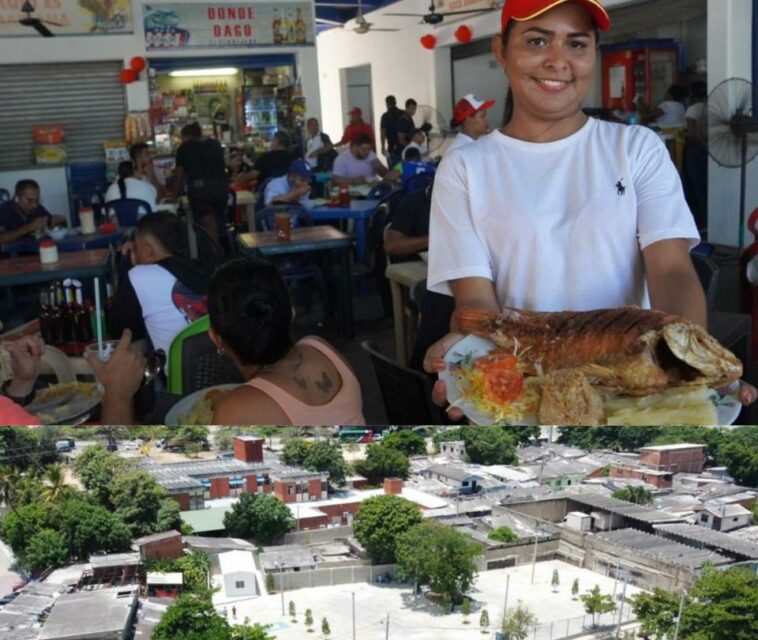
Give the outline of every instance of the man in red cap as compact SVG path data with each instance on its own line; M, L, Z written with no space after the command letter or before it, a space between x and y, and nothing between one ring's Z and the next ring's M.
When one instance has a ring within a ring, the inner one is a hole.
M472 94L468 94L455 104L453 117L451 123L451 128L459 129L459 133L446 151L447 152L470 143L488 132L487 111L495 104L495 100L490 99L482 101Z
M342 138L336 147L348 145L356 138L360 136L368 136L371 142L371 148L375 151L375 137L373 129L371 125L363 121L362 116L362 110L358 107L353 107L348 113L350 120L344 131Z

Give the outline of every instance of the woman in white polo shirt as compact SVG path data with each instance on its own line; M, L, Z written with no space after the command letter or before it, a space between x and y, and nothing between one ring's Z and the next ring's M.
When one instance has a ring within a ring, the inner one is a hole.
M454 296L456 308L477 307L500 312L505 306L538 311L584 310L632 305L652 307L706 324L706 300L688 252L700 239L683 195L680 179L663 143L649 129L599 121L585 116L581 106L592 85L598 57L598 31L610 28L609 15L597 0L505 0L501 34L493 39L493 51L509 79L510 93L505 126L460 149L447 153L438 170L432 199L428 289ZM452 334L429 349L424 367L431 372L442 370L442 356L456 339ZM444 397L444 383L437 383L436 398ZM755 389L750 389L745 401L755 399Z

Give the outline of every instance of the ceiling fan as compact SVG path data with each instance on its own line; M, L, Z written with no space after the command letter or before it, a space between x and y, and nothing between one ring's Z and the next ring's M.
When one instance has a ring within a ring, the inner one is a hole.
M59 26L64 26L63 24L55 22L44 20L34 17L31 15L35 10L34 6L27 0L26 0L21 8L21 12L27 15L26 16L17 20L9 21L2 21L1 24L13 24L17 23L23 26L32 27L43 37L54 37L54 34L44 25Z
M442 23L447 16L461 15L465 15L489 13L495 6L494 1L492 7L484 9L477 9L442 12L437 12L435 5L434 0L430 0L429 13L425 14L399 13L387 13L383 15L392 16L415 17L422 17L422 22L431 25L437 25Z
M373 23L367 21L363 15L363 6L361 0L357 4L317 3L315 7L352 8L358 8L356 19L355 17L356 25L352 30L359 34L365 34L371 32L389 32L400 31L400 29L390 28L372 28ZM344 24L336 21L321 19L317 19L317 23L327 24L344 28Z

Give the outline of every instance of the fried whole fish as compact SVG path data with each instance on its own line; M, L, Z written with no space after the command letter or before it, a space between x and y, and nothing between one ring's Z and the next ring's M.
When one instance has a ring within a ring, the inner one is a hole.
M607 393L643 396L670 388L703 385L713 388L721 387L739 379L742 374L742 363L701 327L685 318L653 310L645 310L633 307L577 312L530 312L513 309L508 317L480 309L463 309L456 316L460 332L489 338L498 346L498 350L517 354L526 376L554 371L573 370L583 373L593 386Z

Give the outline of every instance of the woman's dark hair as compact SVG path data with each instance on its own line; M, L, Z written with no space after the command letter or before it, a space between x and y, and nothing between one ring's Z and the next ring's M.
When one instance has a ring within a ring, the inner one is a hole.
M514 100L513 93L510 87L509 87L504 108L503 120L501 126L505 127L512 119L514 111ZM507 47L511 34L517 23L515 20L511 20L504 31L501 36L501 40L503 48ZM599 46L599 39L600 35L597 25L593 25L596 46Z
M188 243L186 236L186 226L175 214L164 211L157 211L144 216L137 221L135 229L136 234L151 234L173 257L189 259Z
M290 351L294 344L291 335L292 311L290 295L284 280L276 267L267 261L242 258L228 262L216 271L210 282L208 301L208 308L211 325L225 343L244 364L264 366L278 362Z
M127 198L127 192L125 179L134 175L134 164L130 161L122 161L118 166L118 178L117 183L119 190L121 199Z
M688 97L689 93L687 89L681 86L677 85L673 85L667 91L668 95L670 95L672 100L678 102L684 102Z
M701 100L705 100L707 97L707 83L703 81L697 81L691 84L690 90L691 92L691 97L693 101Z
M149 145L145 143L139 142L141 143L136 143L129 148L129 154L132 162L136 164L138 155L145 149L149 149Z
M190 139L198 139L202 138L202 128L198 122L193 122L186 125L181 129L181 135Z

